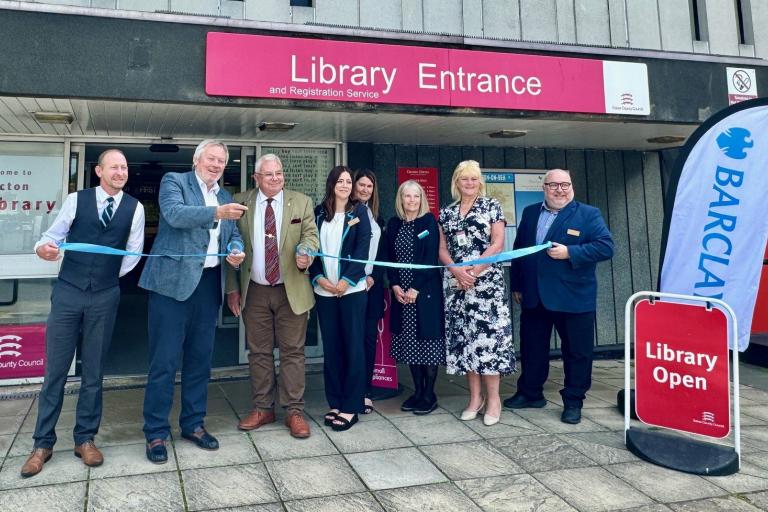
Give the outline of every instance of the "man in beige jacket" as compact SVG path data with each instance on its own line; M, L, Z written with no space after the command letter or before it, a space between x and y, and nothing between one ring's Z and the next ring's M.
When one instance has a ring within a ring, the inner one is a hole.
M305 363L304 350L309 311L315 305L312 288L304 272L312 260L303 249L317 250L319 241L310 198L300 193L284 189L283 165L275 154L265 154L257 160L253 177L257 188L234 196L236 201L248 206L247 212L237 223L245 245L246 259L238 270L227 268L226 289L228 306L236 316L243 315L249 352L249 361L253 406L251 413L241 420L238 429L252 430L275 421L275 383L277 379L279 405L286 409L285 423L294 438L310 437L309 425L304 417ZM280 372L276 380L273 353L273 341L276 340L280 355Z

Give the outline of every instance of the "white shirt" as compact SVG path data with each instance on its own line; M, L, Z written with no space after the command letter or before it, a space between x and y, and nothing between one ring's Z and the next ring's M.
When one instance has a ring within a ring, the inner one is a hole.
M34 250L45 243L52 242L60 245L67 237L77 212L77 191L67 196L58 215L49 228L35 245ZM143 249L145 216L143 205L139 202L136 207L133 217L130 231L126 246L126 250L130 252L141 253ZM98 215L100 217L107 205L108 193L100 186L96 186L95 191ZM123 276L134 268L139 260L140 256L123 256L119 276ZM124 192L119 191L114 197L113 215L117 212ZM63 257L60 252L59 258Z
M371 231L372 235L370 244L368 260L371 261L375 261L378 250L379 243L381 235L381 228L374 218L370 208L366 206L366 210L367 210L371 227ZM368 263L365 267L365 272L366 276L371 276L373 269L373 265Z
M329 222L324 220L320 228L320 243L323 253L331 255L340 255L342 243L342 237L346 224L347 217L342 211L334 215L333 219ZM331 257L323 257L323 264L325 271L325 276L333 285L337 284L341 276L339 274L341 260ZM346 290L345 295L356 292L366 290L366 285L365 280L361 279L356 285L350 285ZM330 297L337 296L324 289L319 285L315 285L314 292L321 296Z
M266 285L270 285L265 276L265 249L264 242L265 238L264 227L265 212L267 204L267 198L260 190L257 195L254 215L253 238L253 262L251 274L251 280L259 284ZM274 212L276 225L276 233L278 248L278 254L281 249L279 245L280 241L281 228L283 213L283 190L273 197L272 208ZM277 283L283 283L282 275L281 273Z
M195 177L201 189L202 194L204 198L206 206L219 207L217 195L220 188L217 182L209 189L207 185L200 178L195 171ZM209 241L207 254L219 254L219 238L221 221L218 221L215 228L209 230ZM220 265L219 256L206 256L204 264L204 268L212 268Z

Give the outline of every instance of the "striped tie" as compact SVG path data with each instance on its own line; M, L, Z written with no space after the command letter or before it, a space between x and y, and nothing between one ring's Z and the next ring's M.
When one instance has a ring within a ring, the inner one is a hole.
M271 204L274 198L268 198L264 218L264 226L265 240L264 244L265 250L265 276L270 285L275 285L279 279L280 272L279 267L279 259L277 239L275 214Z
M113 211L114 199L113 197L107 197L107 204L101 215L101 223L105 229L112 219L113 215Z

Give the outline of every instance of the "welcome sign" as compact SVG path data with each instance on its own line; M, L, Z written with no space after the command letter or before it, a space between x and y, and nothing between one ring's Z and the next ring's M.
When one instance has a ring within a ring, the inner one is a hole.
M635 115L650 115L650 109L646 64L440 48L350 42L211 32L207 36L206 59L206 93L210 95L265 98L401 104Z

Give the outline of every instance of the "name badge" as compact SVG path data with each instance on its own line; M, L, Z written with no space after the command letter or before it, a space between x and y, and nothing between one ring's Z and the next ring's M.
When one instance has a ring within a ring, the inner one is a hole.
M429 231L427 230L423 230L425 231L420 232L417 236L418 239L422 239L427 237L429 235Z
M456 234L456 240L458 245L462 247L469 245L469 241L467 236L465 232L461 231Z
M567 235L576 236L580 236L580 231L572 229L567 229Z
M352 226L360 222L360 220L357 216L349 221L348 222L348 226Z

